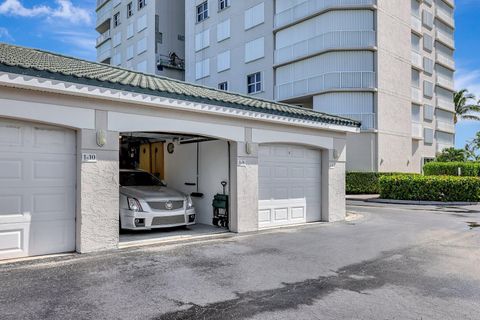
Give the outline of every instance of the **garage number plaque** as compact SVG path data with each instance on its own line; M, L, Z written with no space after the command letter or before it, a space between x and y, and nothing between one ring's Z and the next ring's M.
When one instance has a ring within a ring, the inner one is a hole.
M96 163L97 161L97 155L92 153L82 153L82 162L85 163Z

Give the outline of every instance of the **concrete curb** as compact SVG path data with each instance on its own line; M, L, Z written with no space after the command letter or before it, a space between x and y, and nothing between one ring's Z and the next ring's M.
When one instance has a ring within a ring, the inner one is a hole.
M478 202L450 202L428 201L406 200L381 199L366 199L365 202L379 203L390 204L394 204L415 205L425 205L446 206L465 206L478 205Z

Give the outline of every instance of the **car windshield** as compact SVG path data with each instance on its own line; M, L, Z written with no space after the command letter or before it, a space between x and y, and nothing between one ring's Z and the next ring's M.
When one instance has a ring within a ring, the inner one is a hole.
M154 176L149 173L145 172L120 172L120 185L123 186L164 186L160 180Z

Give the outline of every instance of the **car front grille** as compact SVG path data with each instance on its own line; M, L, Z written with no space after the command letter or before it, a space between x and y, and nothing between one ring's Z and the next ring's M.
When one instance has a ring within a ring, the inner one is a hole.
M148 204L151 208L155 210L166 211L177 210L183 208L184 204L184 200L177 200L173 201L168 201L152 202L148 202Z
M185 223L185 216L183 215L178 215L174 216L170 216L158 217L154 217L152 221L152 226L159 225L163 225L180 224Z

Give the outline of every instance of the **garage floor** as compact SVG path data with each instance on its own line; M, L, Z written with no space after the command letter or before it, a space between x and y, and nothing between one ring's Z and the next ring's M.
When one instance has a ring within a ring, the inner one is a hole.
M226 229L204 224L196 224L191 226L174 228L152 230L140 231L123 231L120 235L120 245L128 246L145 242L148 243L161 241L180 240L188 239L197 237L201 237L209 235L226 233L230 232Z

